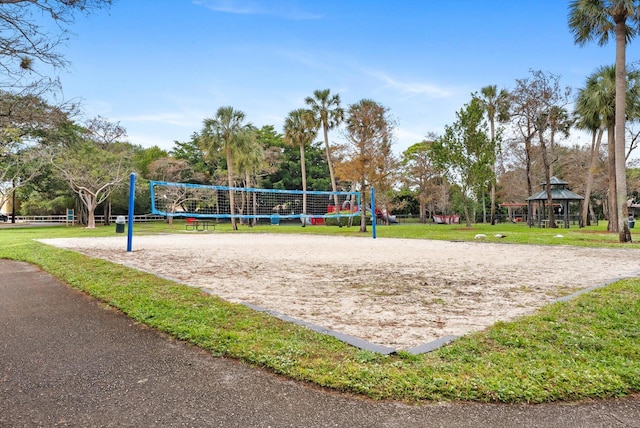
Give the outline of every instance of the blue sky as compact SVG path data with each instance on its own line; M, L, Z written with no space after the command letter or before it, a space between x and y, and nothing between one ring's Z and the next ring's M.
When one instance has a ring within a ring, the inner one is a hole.
M510 90L516 79L527 77L531 68L561 75L563 84L576 88L582 86L587 75L602 65L615 63L614 44L601 47L594 43L586 47L575 46L567 26L568 0L131 0L117 0L108 12L102 11L88 17L79 16L71 28L75 34L62 52L72 64L61 76L65 99L82 98L86 118L101 115L126 127L131 143L171 149L174 141L186 141L202 127L203 118L212 117L220 106L231 106L245 112L248 121L259 127L271 124L280 132L287 113L304 105L304 98L315 90L328 88L341 96L344 107L368 97L386 106L397 121L395 150L399 153L431 132L441 133L472 93L491 83ZM639 39L627 49L628 63L640 61ZM334 142L343 139L338 131L329 135Z

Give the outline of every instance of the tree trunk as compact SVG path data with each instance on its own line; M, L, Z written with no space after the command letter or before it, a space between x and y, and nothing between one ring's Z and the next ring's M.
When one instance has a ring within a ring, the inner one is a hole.
M544 169L545 173L546 187L547 200L548 210L548 228L556 228L555 220L555 216L553 204L552 189L551 185L550 164L548 157L547 146L541 131L539 135L540 141L541 151Z
M96 227L95 222L95 210L93 209L89 209L88 211L88 215L87 228L89 229L93 229Z
M237 230L238 228L236 223L235 214L235 197L233 188L232 167L232 157L230 141L226 143L226 155L228 178L229 193L230 207L230 218L231 222L232 230Z
M608 186L609 193L608 197L609 203L609 218L608 231L613 232L619 232L618 223L618 213L616 201L616 157L614 137L615 130L613 126L609 124L608 131L608 168L609 188Z
M495 128L494 117L491 117L490 124L491 141L493 148L491 167L492 177L491 175L490 190L490 221L491 225L495 225L495 214L496 180L496 159ZM483 201L483 208L484 206L484 199Z
M104 214L104 222L103 222L105 226L109 226L110 224L111 210L111 198L109 197L103 208Z
M242 202L243 209L242 213L250 214L251 200L251 193L246 191L243 197L243 204ZM248 170L245 173L245 187L250 189L251 185L251 179ZM250 227L252 227L251 220L247 218L245 223ZM245 220L240 219L244 222Z
M300 157L302 180L303 202L302 215L303 213L302 222L302 227L305 227L307 219L306 217L307 211L307 196L306 192L307 188L306 175L306 169L305 154L304 145L302 142L300 145Z
M602 138L605 130L601 127L593 133L592 140L590 164L588 171L585 190L584 203L582 209L582 213L581 226L584 227L590 225L589 209L590 205L590 197L593 184L593 181L599 155L599 151Z
M419 202L419 206L420 214L419 212L420 219L420 223L422 224L426 223L426 218L427 220L426 213L426 203L424 199L424 197L421 197Z
M95 229L95 210L97 207L97 201L94 195L83 191L78 193L78 195L83 207L86 211L87 217L87 229Z
M463 211L465 216L466 226L466 227L470 229L471 225L469 213L469 200L467 196L464 196L463 201Z
M258 211L257 213L258 208L257 201L257 193L255 192L253 192L252 200L253 214L252 224L254 227L257 223L257 217Z
M360 187L362 192L361 197L361 202L362 206L360 208L361 215L360 228L360 232L367 232L366 225L366 219L367 193L365 190L365 185L363 181ZM371 206L371 210L372 220L373 222L373 217L375 214L375 207Z
M527 136L525 136L525 159L527 179L527 190L530 197L533 193L533 189L531 177L531 152L532 150L531 143L535 135L535 131L531 130L532 126L528 124L527 131Z
M337 189L336 181L333 167L330 148L328 138L328 125L325 123L323 123L323 130L327 160L329 169L330 176L332 187L334 194L334 199L335 213L336 211L338 225L341 226L341 220L339 216L339 204L338 197L336 193Z
M86 199L85 203L87 211L87 228L92 229L96 227L95 218L95 209L97 208L97 204L95 198L91 195L85 195Z
M616 192L617 222L620 242L632 242L628 221L626 172L625 157L626 152L625 145L626 99L626 43L627 29L625 18L621 18L616 24L616 84L615 103L616 107L615 116L615 150L616 156L615 163L616 169L615 173L616 177Z
M483 224L486 224L487 222L487 217L486 202L486 198L485 191L483 188L481 197L482 201L483 222Z
M239 216L238 221L238 222L240 226L244 225L243 212L244 214L244 203L246 194L243 190L240 193L240 205L237 212Z
M529 196L533 195L533 188L531 178L531 139L534 137L530 134L531 135L525 138L525 166L526 170L527 190ZM529 226L533 225L534 216L530 212L527 221Z

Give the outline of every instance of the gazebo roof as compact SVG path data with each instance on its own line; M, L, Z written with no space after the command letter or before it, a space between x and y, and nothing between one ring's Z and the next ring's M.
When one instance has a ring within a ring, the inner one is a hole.
M565 200L584 200L584 197L577 194L565 188L568 183L554 176L549 179L550 183L552 200L560 201ZM546 181L541 183L544 189L526 199L528 201L547 201L547 189L548 187Z
M552 176L549 180L549 184L545 183L541 183L543 189L526 199L530 210L534 202L543 212L533 220L540 227L558 227L569 227L570 221L570 203L573 201L578 203L582 208L584 197L577 194L567 189L566 186L569 183ZM559 223L552 224L555 222L548 223L555 217L554 213L556 210L556 206L558 210L557 214ZM528 219L528 225L533 225L532 219ZM545 207L547 200L550 206ZM548 218L547 215L547 208L548 210ZM578 214L579 218L582 216Z
M552 186L557 185L566 185L569 183L565 181L558 178L554 176L553 175L550 179L550 182ZM539 184L542 186L546 186L546 181L544 181Z
M552 200L584 200L584 197L577 194L567 189L561 188L552 188L551 191ZM547 200L547 190L545 189L527 198L527 201Z

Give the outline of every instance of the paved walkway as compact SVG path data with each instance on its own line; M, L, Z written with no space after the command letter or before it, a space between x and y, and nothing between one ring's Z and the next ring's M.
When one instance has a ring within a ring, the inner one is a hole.
M625 399L553 405L505 405L443 404L412 406L372 401L324 390L282 378L228 359L218 358L135 323L127 317L70 288L32 265L0 259L0 427L70 426L83 427L374 427L640 427L640 396Z

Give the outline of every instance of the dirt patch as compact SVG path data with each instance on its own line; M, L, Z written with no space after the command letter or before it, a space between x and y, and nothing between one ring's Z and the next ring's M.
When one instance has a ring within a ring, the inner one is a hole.
M126 237L61 239L42 240L46 243L151 272L199 287L205 287L228 301L249 303L388 347L407 349L450 335L462 335L483 329L499 320L506 321L528 314L562 296L623 276L637 275L640 252L632 249L600 249L563 246L532 246L475 242L456 242L401 239L270 234L210 233L185 233L133 238L133 252L126 253Z

